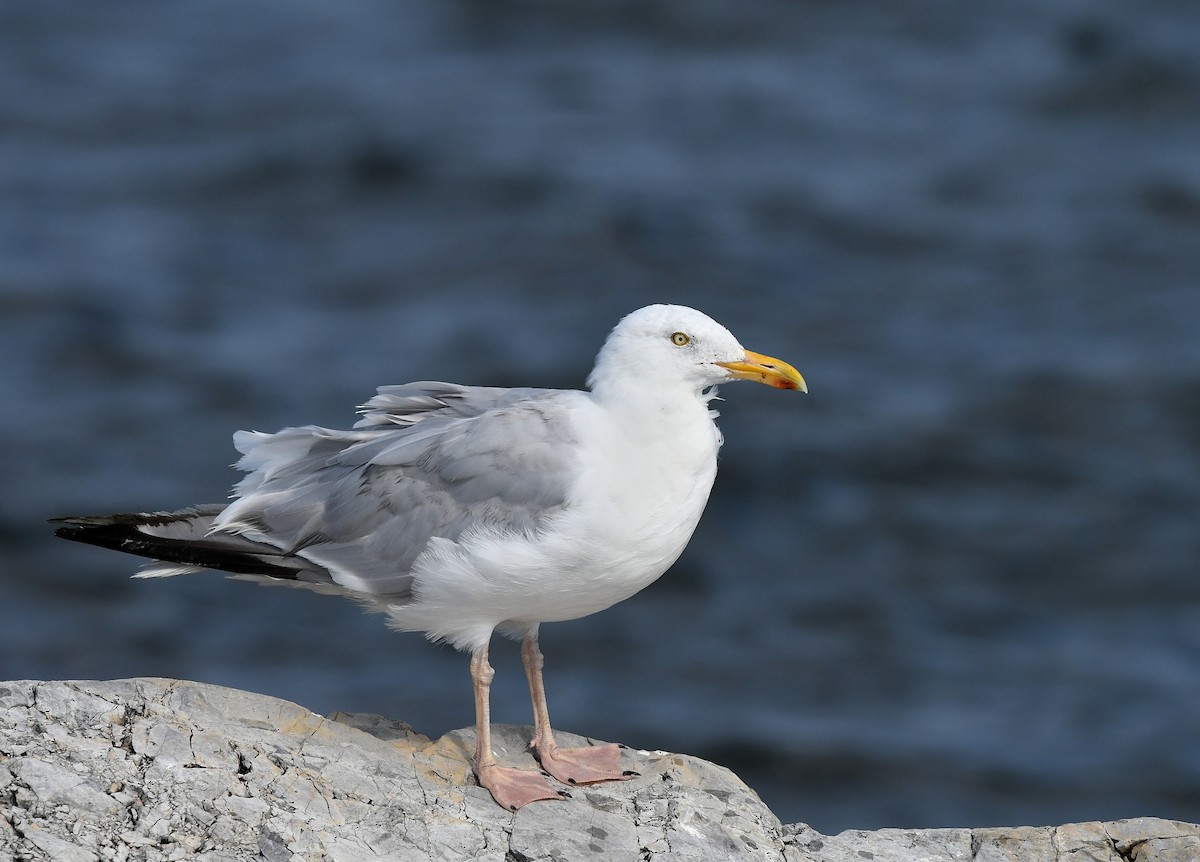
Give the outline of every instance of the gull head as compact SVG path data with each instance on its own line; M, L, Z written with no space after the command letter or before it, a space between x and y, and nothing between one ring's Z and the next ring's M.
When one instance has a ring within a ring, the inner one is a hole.
M629 313L612 331L601 350L588 382L591 389L597 391L617 382L643 382L658 386L685 387L698 392L721 383L741 379L751 380L782 389L797 389L807 393L806 383L798 371L782 360L746 350L726 328L700 311L680 305L651 305Z

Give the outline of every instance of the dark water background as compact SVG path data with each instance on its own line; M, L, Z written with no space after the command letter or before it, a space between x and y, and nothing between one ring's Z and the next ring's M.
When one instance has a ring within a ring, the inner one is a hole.
M204 577L132 583L134 560L53 540L43 518L54 514L170 507L222 499L232 482L230 432L313 422L344 427L375 385L430 377L484 384L580 386L603 336L622 314L651 300L691 303L727 324L749 347L793 361L811 381L809 398L743 385L725 389L723 469L699 534L672 573L633 600L588 620L545 627L551 707L559 726L632 745L697 753L735 768L782 817L832 832L846 827L1029 824L1143 815L1200 819L1200 4L1019 0L1007 4L673 0L349 3L209 0L197 4L49 2L0 6L0 679L179 676L264 691L314 708L387 713L434 735L472 721L466 657L387 630L346 602ZM514 649L497 652L496 719L526 723L529 709Z

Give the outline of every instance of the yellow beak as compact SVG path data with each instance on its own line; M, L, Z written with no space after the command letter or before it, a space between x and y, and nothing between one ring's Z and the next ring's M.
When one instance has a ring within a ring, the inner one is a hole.
M803 377L794 367L778 359L746 350L745 360L738 362L720 362L716 363L732 372L733 378L750 380L769 385L775 388L797 390L807 393L807 384Z

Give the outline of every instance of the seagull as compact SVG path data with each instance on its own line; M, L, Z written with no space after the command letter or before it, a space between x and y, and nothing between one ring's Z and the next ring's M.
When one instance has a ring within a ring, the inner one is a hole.
M571 786L626 779L638 773L622 769L617 744L562 749L556 744L547 708L538 635L540 624L581 618L622 602L658 579L680 555L697 526L713 485L722 438L710 405L718 384L742 379L807 393L805 378L786 362L746 350L726 328L699 311L678 305L650 305L625 316L605 339L586 390L480 387L428 381L381 387L360 409L361 418L349 431L310 426L234 434L242 478L228 504L199 505L177 511L58 518L56 536L153 558L138 578L174 576L206 569L261 583L296 586L355 599L401 631L417 631L469 653L476 712L475 777L501 807L515 811L527 803L569 795L548 783L547 776ZM489 644L495 631L519 641L535 720L531 748L541 771L500 766L491 746Z

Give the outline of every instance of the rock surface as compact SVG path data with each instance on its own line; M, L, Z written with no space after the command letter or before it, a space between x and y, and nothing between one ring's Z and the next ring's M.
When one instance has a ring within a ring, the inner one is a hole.
M403 723L366 715L319 716L286 701L236 690L182 681L136 679L101 682L0 682L0 859L94 862L101 860L395 860L708 860L786 860L790 862L905 862L915 860L1126 862L1192 862L1200 858L1200 826L1151 818L1039 828L850 831L827 837L802 824L782 825L749 788L727 769L684 755L630 750L626 764L642 774L629 782L571 789L571 799L530 805L515 814L501 810L469 777L473 732L459 730L432 741ZM498 726L496 751L506 763L532 765L526 728ZM567 744L588 744L586 739L560 734Z

